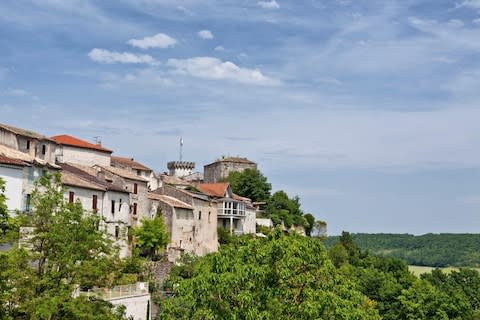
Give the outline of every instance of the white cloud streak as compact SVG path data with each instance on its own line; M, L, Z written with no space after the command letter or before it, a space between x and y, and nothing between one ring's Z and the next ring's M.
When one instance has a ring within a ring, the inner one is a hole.
M203 39L208 40L213 39L214 37L211 31L207 30L201 30L198 32L198 36Z
M273 0L269 1L261 1L257 2L257 5L265 9L279 9L280 7L276 0Z
M224 62L214 57L195 57L188 59L169 59L167 65L174 68L173 72L179 74L188 75L199 78L214 80L228 80L244 84L259 85L274 85L279 84L279 82L264 75L257 69L242 68L229 61Z
M143 54L138 54L127 52L118 52L106 50L105 49L93 48L88 54L91 60L101 63L112 64L118 63L135 64L148 64L155 65L159 63L151 56Z
M145 37L141 39L132 39L127 42L129 45L143 49L156 48L161 48L163 49L176 46L177 40L164 33L159 33L155 35L150 37Z

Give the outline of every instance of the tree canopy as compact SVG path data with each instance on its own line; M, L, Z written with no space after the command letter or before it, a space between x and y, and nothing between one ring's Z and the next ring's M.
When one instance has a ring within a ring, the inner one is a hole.
M174 272L166 286L176 287L175 297L164 301L160 319L360 319L380 319L372 301L355 289L352 282L338 273L329 260L322 243L314 239L297 235L286 236L278 229L265 239L244 237L230 245L222 246L219 252L196 260L188 272Z
M23 245L20 249L14 248L0 254L0 319L9 319L123 319L122 313L115 312L111 304L107 302L85 297L74 298L73 294L78 285L85 286L110 286L114 281L119 264L119 259L108 238L99 227L100 222L99 217L93 214L86 214L79 203L68 203L64 200L62 187L59 174L53 175L48 174L38 180L32 196L33 212L26 219L30 234L22 241Z
M136 245L141 251L145 255L151 258L155 258L157 254L163 251L169 242L169 237L167 229L160 210L153 219L142 219L141 226L135 229L134 232L136 240Z
M230 172L226 180L230 185L234 193L244 197L250 198L254 202L263 202L268 200L270 196L271 186L267 179L259 170L255 169L248 168L241 172L237 171Z

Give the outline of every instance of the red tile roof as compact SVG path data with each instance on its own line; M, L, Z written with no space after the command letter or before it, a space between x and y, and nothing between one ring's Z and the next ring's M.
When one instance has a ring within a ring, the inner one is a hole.
M210 196L219 197L224 197L226 193L229 186L229 184L227 183L213 183L211 184L199 184L197 188L199 190L203 193L204 193Z
M24 161L7 157L2 155L0 155L0 164L4 164L18 166L22 166L22 167L26 165Z
M65 145L88 149L96 150L104 152L112 153L113 151L105 148L100 145L94 144L88 142L69 135L58 135L51 138L57 143L61 145Z
M111 161L113 164L117 163L123 166L135 169L147 171L151 171L153 170L136 161L132 158L113 156L111 156Z

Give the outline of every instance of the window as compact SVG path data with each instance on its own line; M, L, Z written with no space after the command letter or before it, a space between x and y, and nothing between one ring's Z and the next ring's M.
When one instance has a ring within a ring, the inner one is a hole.
M118 210L120 213L122 204L122 199L120 197L119 202Z
M46 153L46 145L42 145L42 155L45 155Z
M30 140L27 140L26 145L26 149L29 150L30 150Z
M211 212L209 212L208 215L208 223L212 222L211 221Z
M115 212L115 200L111 200L111 213L114 214Z
M136 194L137 194L138 190L138 186L137 183L134 183L133 189L133 193Z
M26 194L25 199L25 212L30 212L31 208L31 196L30 194Z
M137 213L137 203L134 203L133 206L133 214L136 215Z
M137 175L140 176L141 176L141 170L137 169L136 172L137 170Z
M201 217L202 213L203 212L199 211L198 219L201 220Z
M75 192L71 191L69 193L69 203L73 203L74 201L74 193Z
M119 239L120 234L120 230L119 226L115 226L115 238L118 239Z
M95 211L97 211L97 205L98 199L97 195L93 195L92 200L92 209Z
M28 172L28 180L29 182L33 182L34 178L34 169L33 167L29 167Z

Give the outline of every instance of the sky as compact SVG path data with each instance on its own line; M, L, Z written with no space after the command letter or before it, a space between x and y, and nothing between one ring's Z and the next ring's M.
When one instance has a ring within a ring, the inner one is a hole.
M46 135L69 134L92 142L96 136L117 155L132 157L160 172L166 171L166 162L179 159L179 138L184 138L183 159L196 162L196 170L222 156L241 156L256 161L275 189L300 197L303 210L328 223L328 233L334 235L342 231L400 233L480 232L480 0L445 1L441 0L310 0L298 1L276 0L177 0L1 0L0 5L0 122L33 130Z

